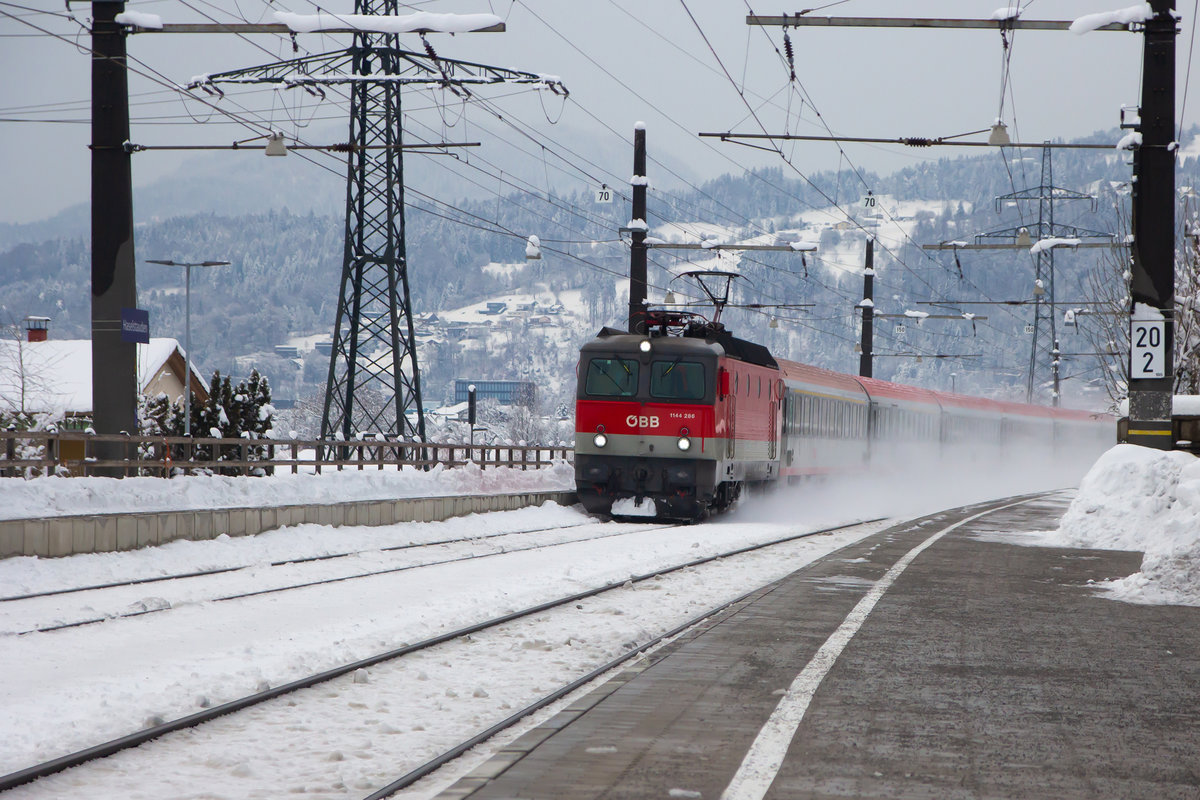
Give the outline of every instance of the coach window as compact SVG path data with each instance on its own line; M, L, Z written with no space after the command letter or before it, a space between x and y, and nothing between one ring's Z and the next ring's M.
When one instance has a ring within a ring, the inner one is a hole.
M633 397L638 392L639 362L635 360L618 358L594 358L589 362L585 385L585 393L592 396L613 397Z
M706 393L705 372L703 364L696 362L676 361L656 361L651 366L650 393L653 398L688 400L703 400Z

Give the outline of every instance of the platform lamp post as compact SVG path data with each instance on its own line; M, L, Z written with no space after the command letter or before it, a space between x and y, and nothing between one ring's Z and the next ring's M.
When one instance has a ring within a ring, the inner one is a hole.
M148 263L185 268L185 391L184 395L185 403L185 436L191 436L191 417L190 413L191 403L191 368L190 357L191 353L190 330L190 276L192 267L210 267L230 265L229 261L176 262L172 260L147 260Z
M477 416L476 401L476 388L475 384L468 384L468 419L470 431L470 445L473 457L474 436Z

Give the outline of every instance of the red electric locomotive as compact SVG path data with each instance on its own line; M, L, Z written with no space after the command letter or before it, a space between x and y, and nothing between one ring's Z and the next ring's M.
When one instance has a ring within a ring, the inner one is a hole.
M651 312L649 320L656 335L637 335L607 328L582 348L577 397L575 464L580 500L590 512L604 515L645 516L696 519L731 505L746 482L769 481L779 477L783 387L779 365L766 348L731 336L718 326L693 321L678 337L665 335L669 326L682 326L688 315Z

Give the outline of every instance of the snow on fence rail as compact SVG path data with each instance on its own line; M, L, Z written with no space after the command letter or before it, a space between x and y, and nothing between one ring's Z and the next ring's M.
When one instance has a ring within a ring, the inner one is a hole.
M446 466L513 467L525 470L551 466L557 460L573 461L573 448L564 446L475 445L423 442L382 437L352 441L176 437L91 434L80 432L34 432L9 430L0 432L0 477L121 475L169 477L181 473L240 475L267 475L278 469L288 469L292 472L353 469ZM124 452L124 457L100 459L96 454L98 444L119 445L106 451Z

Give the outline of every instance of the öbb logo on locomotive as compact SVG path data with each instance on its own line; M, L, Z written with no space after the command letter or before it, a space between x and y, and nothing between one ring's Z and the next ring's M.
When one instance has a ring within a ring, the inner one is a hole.
M620 502L618 515L630 514L630 502L639 515L697 521L736 502L744 486L864 470L871 465L968 452L975 459L1005 459L1010 451L1055 453L1086 448L1098 454L1115 441L1115 420L1104 414L1028 405L940 392L841 373L775 358L765 346L733 337L720 322L708 322L690 313L650 310L646 318L648 333L633 333L607 328L581 348L576 411L575 479L579 500L592 514L612 517L615 502ZM608 432L623 430L620 440L609 439Z

